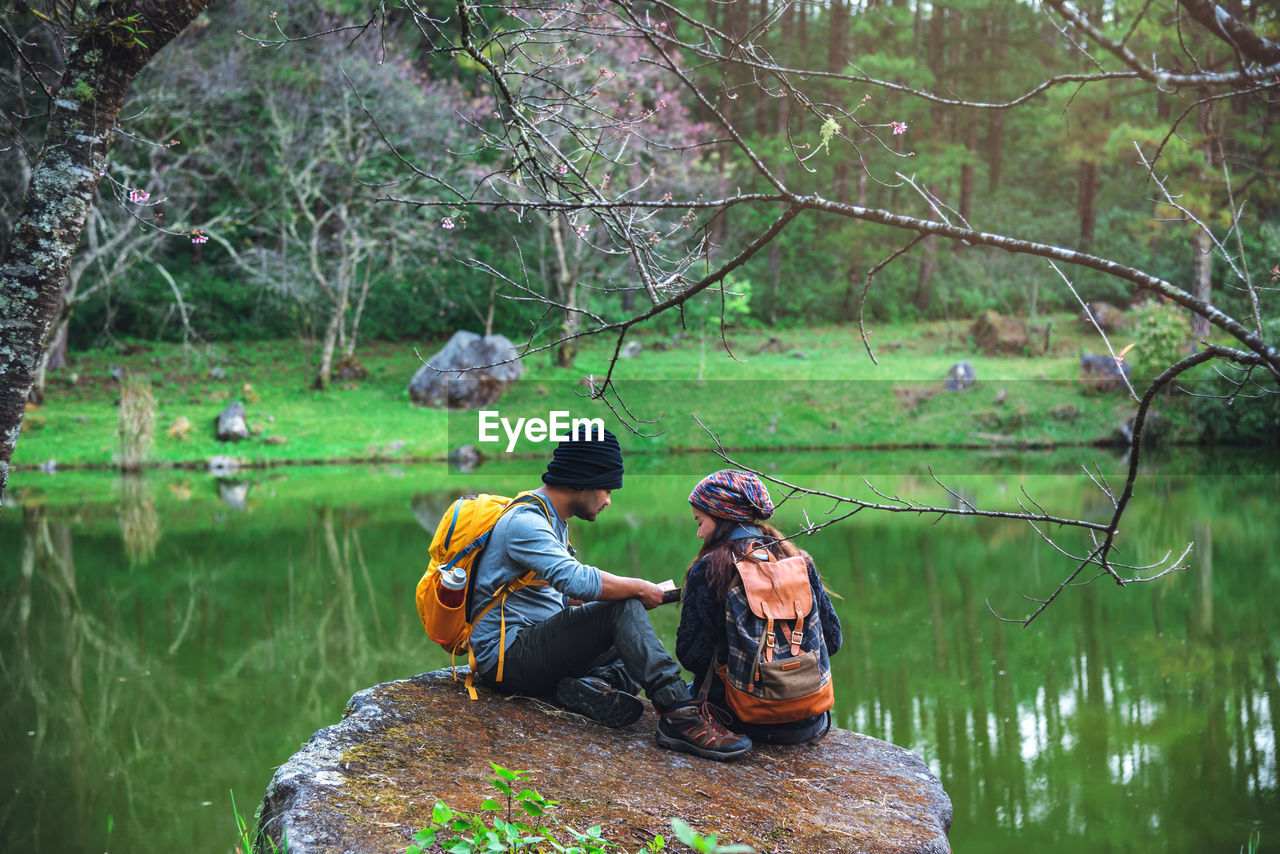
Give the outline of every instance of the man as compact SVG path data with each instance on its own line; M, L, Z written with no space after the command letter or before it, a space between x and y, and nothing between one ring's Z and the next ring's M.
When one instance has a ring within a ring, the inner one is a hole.
M624 469L618 440L607 429L576 430L572 438L557 445L537 492L545 501L550 519L536 503L518 505L500 518L474 570L473 613L483 607L505 583L531 570L543 584L516 590L479 620L470 637L480 679L500 691L538 696L553 693L563 706L611 727L631 724L643 714L643 703L635 694L643 689L661 716L655 738L661 746L718 760L736 758L749 750L751 742L698 713L677 665L656 636L645 611L662 603L663 589L646 579L615 575L577 561L568 544L567 522L574 517L590 522L611 504L611 491L621 488Z

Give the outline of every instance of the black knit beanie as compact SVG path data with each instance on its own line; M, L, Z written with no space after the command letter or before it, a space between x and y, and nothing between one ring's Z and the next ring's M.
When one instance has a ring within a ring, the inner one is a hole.
M601 427L597 429L576 430L571 438L558 444L542 478L544 483L559 485L580 489L618 489L622 487L624 469L622 455L617 438L609 431Z

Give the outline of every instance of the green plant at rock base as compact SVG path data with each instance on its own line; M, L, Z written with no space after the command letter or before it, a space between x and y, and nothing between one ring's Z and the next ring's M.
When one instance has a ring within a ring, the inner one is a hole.
M694 850L706 854L750 854L755 851L752 847L739 844L721 845L716 842L716 834L701 835L688 826L684 821L674 817L671 821L673 830L680 841Z
M251 829L245 819L239 812L235 803L234 792L231 792L231 797L233 812L237 828L237 841L234 849L241 854L260 851L264 854L288 854L287 839L282 847L276 844L274 840L264 834L258 833L256 829Z
M455 854L469 854L530 851L563 854L596 854L623 850L620 845L604 838L600 824L581 832L560 822L554 814L560 802L547 799L534 788L525 788L516 793L515 786L531 773L527 771L512 771L490 762L497 776L491 780L495 788L505 796L505 802L491 798L484 801L478 813L457 812L440 800L433 807L432 824L415 834L406 854L425 854L429 849ZM715 834L701 835L679 819L672 819L671 823L676 836L695 851L711 854L749 854L755 850L745 845L718 845ZM654 854L667 849L662 835L657 835L636 852ZM517 810L535 821L531 825L516 815Z

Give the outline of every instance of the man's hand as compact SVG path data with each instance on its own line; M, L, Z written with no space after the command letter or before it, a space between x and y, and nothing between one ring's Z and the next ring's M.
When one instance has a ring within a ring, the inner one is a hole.
M638 597L646 609L650 610L663 604L665 592L660 586L654 583L636 579L644 584L644 590Z
M646 609L652 609L662 604L664 592L659 585L641 578L618 576L601 570L601 589L600 600L612 601L630 598L638 598Z

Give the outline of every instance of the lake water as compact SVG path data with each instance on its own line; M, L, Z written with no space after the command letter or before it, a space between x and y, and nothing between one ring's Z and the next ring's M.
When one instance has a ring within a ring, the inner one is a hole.
M232 802L252 814L271 775L315 730L338 720L348 697L360 688L446 665L448 659L424 637L411 602L434 520L454 496L479 489L510 493L532 484L527 472L492 470L465 477L428 465L420 468L308 468L249 472L237 483L179 471L126 480L102 473L17 474L0 517L0 699L5 797L0 802L0 834L7 850L31 852L231 851L235 837ZM997 621L992 611L1017 616L1057 586L1073 564L1028 527L1008 521L863 513L803 541L838 599L846 646L834 660L837 724L908 747L925 758L954 800L954 850L981 852L1237 852L1258 832L1262 851L1280 851L1277 743L1280 739L1280 476L1275 456L1181 451L1150 462L1121 542L1136 565L1195 542L1187 572L1121 589L1105 581L1070 589L1029 627ZM684 498L711 462L630 459L627 485L596 524L570 527L580 557L616 572L679 580L698 544ZM1101 518L1109 505L1079 467L1092 462L1115 484L1123 461L1080 450L1033 456L930 454L935 471L954 491L983 506L1014 507L1023 492L1052 511ZM830 492L870 497L863 475L881 492L944 504L951 500L913 455L836 455L769 458L773 469ZM824 517L831 503L790 501L779 513L784 531ZM670 606L651 613L670 644L679 612ZM1068 533L1061 544L1078 552L1083 538Z

